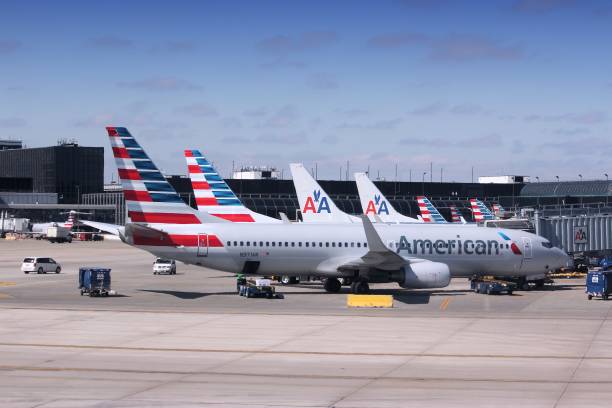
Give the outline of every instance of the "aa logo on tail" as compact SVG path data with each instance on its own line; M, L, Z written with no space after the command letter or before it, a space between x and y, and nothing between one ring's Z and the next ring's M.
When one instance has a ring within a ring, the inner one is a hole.
M385 200L382 200L382 198L379 194L374 196L374 201L370 200L368 203L365 213L367 215L372 214L376 214L380 215L382 212L389 216L389 212L387 204Z
M326 196L321 197L321 190L314 190L312 196L308 196L302 213L306 213L310 212L315 213L319 213L324 212L331 213L330 207Z

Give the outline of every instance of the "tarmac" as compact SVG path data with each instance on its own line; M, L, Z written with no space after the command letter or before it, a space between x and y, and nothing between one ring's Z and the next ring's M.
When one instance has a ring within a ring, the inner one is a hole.
M285 299L248 299L235 295L235 277L223 272L177 264L177 276L152 275L153 256L116 241L63 244L32 240L0 241L0 407L194 407L198 406L279 407L373 407L504 406L543 407L610 406L612 399L612 302L586 298L583 280L563 280L546 289L498 296L471 293L467 279L454 279L449 287L438 290L404 290L395 285L372 285L374 293L394 294L393 309L347 309L345 288L341 294L327 294L317 282L277 287ZM112 284L117 296L94 298L80 295L76 285L79 266L112 267ZM23 274L19 268L24 256L51 256L63 265L62 274Z

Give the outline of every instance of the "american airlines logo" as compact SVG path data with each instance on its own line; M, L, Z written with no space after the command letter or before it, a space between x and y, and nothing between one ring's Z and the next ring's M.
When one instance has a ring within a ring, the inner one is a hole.
M321 190L314 190L312 196L308 196L304 207L301 213L309 213L307 212L315 213L319 213L323 212L332 213L326 196L321 197Z
M367 215L372 214L376 214L380 215L382 213L389 215L388 207L385 200L382 200L381 195L375 195L373 200L369 200L365 213Z
M403 251L411 255L427 255L425 254L452 255L456 254L459 255L499 255L500 251L500 243L495 240L462 240L458 239L440 240L416 239L409 241L403 234L400 238L398 247L396 251L400 255Z

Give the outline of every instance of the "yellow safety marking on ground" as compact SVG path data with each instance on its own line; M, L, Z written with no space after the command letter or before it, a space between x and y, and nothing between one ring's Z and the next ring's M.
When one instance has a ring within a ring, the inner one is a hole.
M14 282L0 282L0 287L14 286L17 284Z
M348 294L347 297L347 307L365 307L392 308L393 306L393 295L362 295Z
M1 293L0 294L0 299L6 299L11 298L13 297L7 294Z
M440 308L440 310L445 311L448 307L449 304L451 300L451 298L447 298L441 303Z

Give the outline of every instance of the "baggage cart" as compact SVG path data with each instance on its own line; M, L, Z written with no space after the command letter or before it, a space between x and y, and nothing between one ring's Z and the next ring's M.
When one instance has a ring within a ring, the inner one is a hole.
M587 274L586 283L586 291L588 299L590 300L594 297L600 297L606 301L612 291L612 271L592 271Z
M79 287L81 296L88 294L90 297L97 296L108 296L111 289L111 277L110 275L111 269L103 268L83 267L79 269Z

